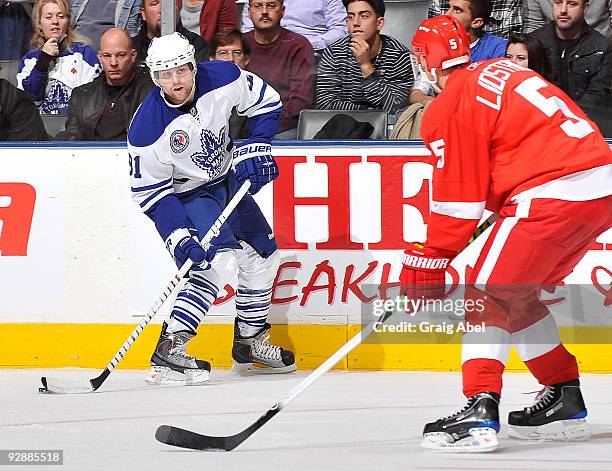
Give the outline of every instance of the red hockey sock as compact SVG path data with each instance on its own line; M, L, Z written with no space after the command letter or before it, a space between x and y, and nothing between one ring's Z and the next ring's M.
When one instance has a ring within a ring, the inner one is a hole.
M524 362L528 368L541 385L547 386L576 379L580 376L576 359L565 347L562 343L552 350L540 356Z
M463 391L465 396L469 398L478 393L483 392L494 392L501 395L502 385L502 376L505 365L499 361L494 359L477 358L469 360L462 364L463 382Z

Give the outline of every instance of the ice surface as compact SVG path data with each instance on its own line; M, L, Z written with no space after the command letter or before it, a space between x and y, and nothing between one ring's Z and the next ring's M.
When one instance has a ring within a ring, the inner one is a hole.
M115 370L98 392L81 395L43 395L38 393L39 379L42 375L72 378L92 378L101 371L68 369L48 370L0 370L0 449L64 449L63 467L19 467L14 469L109 470L219 471L384 470L517 470L591 470L612 471L612 375L587 375L582 378L583 392L589 408L589 418L594 434L588 442L562 443L526 443L506 437L505 422L508 411L531 404L534 396L521 393L540 389L528 374L507 374L501 410L502 418L501 446L496 452L484 455L453 455L427 453L419 448L421 430L424 423L455 411L465 403L460 391L460 375L451 373L404 372L333 372L324 376L236 450L228 453L209 453L169 447L156 441L153 436L158 425L169 424L211 435L229 435L243 430L302 379L307 371L288 375L242 378L224 370L213 371L211 382L200 386L148 386L144 384L145 371Z

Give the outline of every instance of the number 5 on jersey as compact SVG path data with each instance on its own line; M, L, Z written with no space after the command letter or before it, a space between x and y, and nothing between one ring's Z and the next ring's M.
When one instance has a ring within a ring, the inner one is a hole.
M445 142L442 138L437 140L430 143L430 147L435 156L439 158L436 164L436 168L443 168L445 164Z
M595 131L591 125L585 120L572 113L567 104L559 97L554 95L547 98L539 90L548 87L548 84L537 75L527 79L517 86L514 91L523 97L530 103L544 113L547 117L552 117L554 113L560 111L568 119L559 127L570 137L580 139L587 136Z

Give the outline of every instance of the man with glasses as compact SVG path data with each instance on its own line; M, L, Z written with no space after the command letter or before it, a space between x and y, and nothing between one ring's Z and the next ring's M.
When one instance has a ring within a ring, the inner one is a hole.
M215 35L211 44L212 50L211 60L219 60L232 62L244 70L247 69L250 59L250 47L244 35L237 29L225 29ZM244 139L248 138L250 131L248 127L248 120L246 116L239 116L235 107L229 119L230 131L230 137L233 139Z
M234 326L233 359L237 373L287 373L296 369L293 353L269 343L267 316L270 308L272 289L280 258L273 233L260 209L250 194L245 196L210 243L203 246L199 240L210 228L243 182L248 179L251 183L249 193L254 194L278 176L278 169L271 153L271 139L276 131L282 106L278 93L258 77L228 62L208 61L196 65L193 47L179 32L153 39L147 58L147 66L157 87L150 93L134 116L128 134L132 198L151 219L179 267L189 260L193 263L187 282L176 298L168 323L164 323L159 340L151 358L151 369L146 379L149 384L175 383L191 385L203 383L209 379L210 363L186 354L185 349L222 288L238 274L235 302L237 315ZM228 133L228 120L233 108L249 119L250 137L235 149Z
M249 14L255 29L245 35L251 50L249 70L263 78L278 91L282 99L284 108L280 120L277 139L295 139L297 135L297 124L300 111L312 107L314 96L315 72L315 60L313 48L305 37L281 27L281 21L286 11L282 0L249 0Z
M237 29L225 29L215 35L211 44L211 53L210 60L216 60L229 61L239 66L241 69L246 70L249 64L251 51L249 44L244 35Z
M309 40L316 54L348 34L345 20L346 12L342 0L284 0L285 13L281 21L281 26L305 37ZM242 32L245 33L253 30L253 24L250 18L248 8L244 8L242 15Z

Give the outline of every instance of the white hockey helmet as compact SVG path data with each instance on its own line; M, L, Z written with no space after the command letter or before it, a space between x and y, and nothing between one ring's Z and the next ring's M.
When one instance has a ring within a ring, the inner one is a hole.
M175 32L169 35L153 38L147 52L146 64L149 69L153 82L159 86L155 72L174 68L188 63L192 64L192 70L196 71L195 49L183 35L177 32Z

